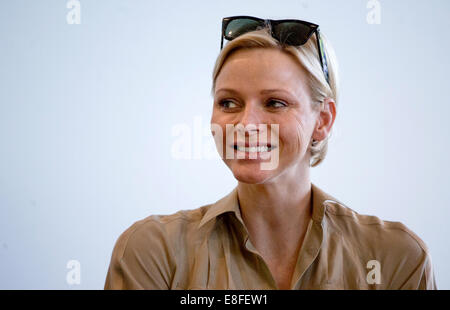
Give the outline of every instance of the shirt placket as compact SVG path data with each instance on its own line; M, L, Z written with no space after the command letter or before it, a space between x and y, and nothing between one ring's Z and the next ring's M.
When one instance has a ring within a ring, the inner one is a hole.
M311 218L303 244L299 253L291 284L291 289L298 289L301 283L302 278L306 271L307 271L317 258L321 248L323 240L324 230L323 222L319 222L312 219Z

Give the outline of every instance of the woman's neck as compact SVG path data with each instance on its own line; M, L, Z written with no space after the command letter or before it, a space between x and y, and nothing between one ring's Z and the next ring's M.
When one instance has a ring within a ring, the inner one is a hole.
M309 175L303 175L302 177L294 178L287 176L281 176L276 180L272 182L263 184L248 184L239 182L238 187L238 194L241 211L246 226L267 226L267 228L276 229L283 227L287 228L297 226L302 219L310 217L312 211L311 204L311 184Z

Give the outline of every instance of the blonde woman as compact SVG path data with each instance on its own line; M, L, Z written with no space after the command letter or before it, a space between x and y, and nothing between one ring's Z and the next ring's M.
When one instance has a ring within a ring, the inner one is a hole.
M424 242L402 223L385 221L374 216L360 215L310 182L310 168L318 165L325 159L329 139L336 116L338 104L338 69L335 55L330 44L320 32L318 25L299 20L270 20L247 16L223 18L221 51L214 66L212 93L214 100L211 127L219 153L237 180L237 186L227 195L213 204L164 216L153 215L135 223L120 236L114 248L104 289L436 289L430 254ZM229 41L223 48L223 38Z

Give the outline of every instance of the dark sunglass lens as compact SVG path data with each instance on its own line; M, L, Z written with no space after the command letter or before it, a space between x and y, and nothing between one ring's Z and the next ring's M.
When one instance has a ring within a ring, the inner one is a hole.
M273 30L275 36L280 42L285 44L297 46L305 44L312 32L310 27L306 25L299 23L289 22L285 22L275 26Z
M232 40L241 35L247 32L254 31L252 30L257 30L260 26L262 27L261 23L255 20L242 18L243 19L237 19L230 21L226 27L225 32L225 38L228 40Z

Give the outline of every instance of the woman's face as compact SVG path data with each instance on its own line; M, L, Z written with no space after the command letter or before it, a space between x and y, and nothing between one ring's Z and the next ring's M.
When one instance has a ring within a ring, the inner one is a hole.
M221 156L238 181L246 183L257 184L275 182L281 175L296 177L309 170L309 146L317 118L318 113L312 109L310 94L306 73L291 55L275 49L256 48L248 50L239 50L233 53L226 61L217 77L214 93L214 105L211 123L222 130L222 135L213 134L219 151L221 146L223 152ZM278 159L276 165L272 165L272 169L261 169L261 163L270 161L277 158L274 152L278 152ZM227 124L234 126L239 125L243 127L247 126L245 130L226 130ZM242 140L246 142L249 148L245 149ZM258 149L250 147L258 145L263 148ZM278 124L280 130L276 130L274 124ZM258 128L259 123L267 125ZM256 127L248 127L249 123Z

